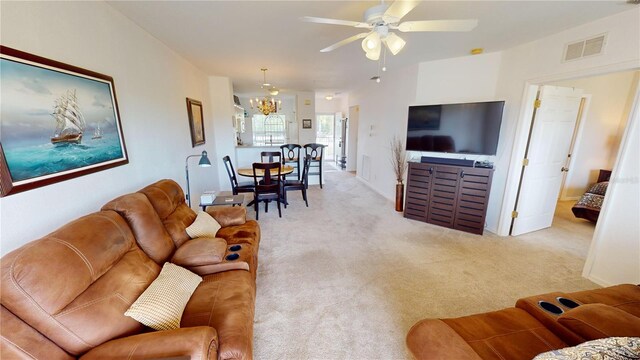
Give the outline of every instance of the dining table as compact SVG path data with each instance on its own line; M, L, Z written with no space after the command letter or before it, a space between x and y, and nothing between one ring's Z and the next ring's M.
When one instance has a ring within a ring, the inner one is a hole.
M254 168L251 167L247 168L239 168L237 171L238 175L246 177L250 177L253 178L254 176L253 169ZM282 175L286 175L291 173L296 169L292 166L286 165L281 165L280 170L280 174ZM260 169L256 169L256 171L255 175L258 177L264 177L264 170ZM270 174L273 175L275 174Z
M254 178L254 169L251 167L247 168L237 168L237 174L244 177L249 177ZM286 165L280 165L280 175L283 176L291 173L296 169L292 166ZM255 169L255 177L264 177L264 169ZM252 200L246 205L251 207L254 203L254 200ZM284 198L279 200L282 204L289 205L284 203ZM275 175L275 171L269 175Z

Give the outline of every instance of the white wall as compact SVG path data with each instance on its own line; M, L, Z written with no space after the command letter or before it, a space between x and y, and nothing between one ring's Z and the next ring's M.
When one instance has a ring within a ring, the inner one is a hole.
M582 275L601 285L606 286L622 283L629 283L636 284L640 283L640 164L637 157L640 150L640 92L635 98L635 110L629 122L629 128L621 146L629 150L620 154L617 165L614 169L601 214L598 221L595 234Z
M342 116L346 116L348 110L346 106L346 99L341 96L334 96L332 100L327 100L322 93L316 93L315 101L315 105L316 113L321 114L334 114L339 112L342 113Z
M309 143L314 143L316 139L316 120L315 116L316 112L315 103L315 93L311 92L296 92L296 113L298 128L298 143L303 146ZM312 119L312 128L308 129L303 129L303 119Z
M227 77L215 76L208 77L209 85L211 108L211 117L215 138L214 137L215 155L211 160L215 167L218 171L214 178L217 186L206 190L231 190L231 186L222 158L228 154L231 158L232 162L235 163L235 149L236 143L233 116L235 111L233 105L233 89L231 80Z
M508 173L496 171L493 179L494 185L491 189L504 189L498 197L492 195L487 216L488 229L502 235L507 235L511 221L510 214L514 207L522 160L524 156L524 146L514 147L514 143L526 144L531 117L531 110L527 106L525 91L529 85L600 74L620 70L627 70L640 67L640 9L634 6L634 9L601 19L504 51L499 78L497 96L506 100L505 113L503 120L502 138L506 139L505 144L508 156L498 159L496 167L502 169L509 167ZM607 32L607 43L603 54L570 62L562 62L564 48L567 43Z
M419 105L473 102L494 100L501 60L501 52L494 52L481 55L461 57L420 63L419 68L415 104Z
M600 169L612 169L616 159L622 135L619 129L623 129L629 114L630 107L627 103L631 102L635 93L634 79L637 83L638 71L627 71L580 79L559 81L550 85L579 88L584 90L584 94L590 94L591 96L584 120L580 127L579 141L577 141L572 154L572 160L563 191L563 197L570 199L577 199L587 190L589 186L597 181L598 174Z
M390 142L394 135L404 139L406 136L408 105L415 101L418 72L418 65L388 71L380 83L369 81L359 89L349 94L349 106L359 105L358 133L357 146L357 176L377 192L389 199L395 198L395 175L389 161L390 157ZM348 165L352 161L348 160Z
M163 178L172 178L185 187L184 166L185 156L206 150L214 155L214 135L210 113L211 106L204 74L104 2L2 2L0 18L1 43L7 46L112 76L114 79L123 130L130 162L126 165L6 197L0 199L1 213L1 253L5 254L25 243L44 235L71 220L99 209L104 203L124 193L135 191L150 183ZM203 101L207 143L192 150L185 97ZM192 159L191 169L196 193L204 187L201 179L211 179L205 187L217 187L214 168L196 169L197 159Z
M346 171L357 171L358 161L358 155L357 151L358 147L359 118L359 106L357 105L349 108L346 114L348 118L347 127L347 147L346 151L347 155Z
M416 105L484 101L496 100L495 96L498 76L501 60L501 52L426 62L408 68L388 71L381 83L370 82L349 95L349 105L360 105L358 141L358 175L370 184L372 188L391 200L395 198L395 177L389 162L389 142L394 135L406 141L407 118L409 105ZM462 158L466 155L410 152L410 156L418 162L420 155ZM495 157L473 156L474 159L491 159ZM504 150L504 146L498 146L499 155Z

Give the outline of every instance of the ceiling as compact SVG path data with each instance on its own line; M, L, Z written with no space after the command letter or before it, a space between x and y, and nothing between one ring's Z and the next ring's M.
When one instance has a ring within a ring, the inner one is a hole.
M296 90L330 92L347 91L378 73L378 63L365 58L359 42L355 42L328 53L319 53L322 48L363 31L352 27L306 23L299 20L303 15L361 21L365 9L379 4L379 1L208 1L200 2L178 1L113 1L109 4L209 75L227 76L232 78L236 94L254 94L259 91L262 80L261 67L268 67L267 80L287 93ZM386 57L387 69L398 68L424 61L468 55L471 48L483 47L486 52L498 51L561 31L600 18L630 9L634 6L622 1L424 1L402 20L466 19L478 18L479 26L469 33L398 33L408 43L398 55Z

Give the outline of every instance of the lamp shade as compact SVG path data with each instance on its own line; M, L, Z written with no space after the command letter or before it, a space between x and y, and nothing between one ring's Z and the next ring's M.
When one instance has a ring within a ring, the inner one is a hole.
M198 166L203 167L210 167L211 165L211 163L209 159L206 151L203 151L201 155L201 157L199 161Z
M368 35L364 39L362 42L362 47L366 54L366 57L372 60L378 60L381 50L381 41L380 36L375 30Z
M406 43L404 40L394 33L389 33L387 37L384 40L385 43L390 52L394 55L396 55L402 50Z
M375 61L379 60L381 50L378 47L377 51L370 51L366 53L366 57L371 60Z

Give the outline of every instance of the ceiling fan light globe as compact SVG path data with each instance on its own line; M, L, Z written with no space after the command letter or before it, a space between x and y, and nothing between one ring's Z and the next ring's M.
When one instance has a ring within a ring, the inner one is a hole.
M393 55L397 55L404 47L406 45L406 41L405 41L397 35L394 33L390 33L385 39L384 41L386 45L389 50Z
M370 51L366 52L366 57L371 60L375 61L379 60L380 54L380 50L379 47L377 51Z
M374 31L369 34L365 38L362 42L362 47L365 52L375 51L375 49L380 47L380 42L381 42L379 34Z

